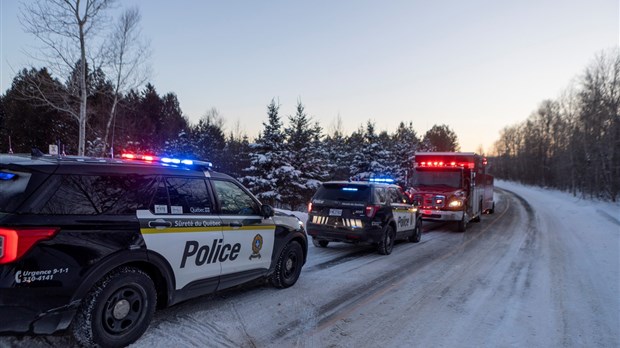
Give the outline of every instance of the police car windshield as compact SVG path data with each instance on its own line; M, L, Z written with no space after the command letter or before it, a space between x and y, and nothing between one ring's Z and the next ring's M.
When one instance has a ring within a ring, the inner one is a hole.
M314 197L316 199L339 201L366 202L369 201L371 191L369 186L363 185L334 184L333 184L327 183L320 187Z
M446 186L452 188L461 188L461 174L460 170L452 171L421 170L417 170L414 177L414 186Z

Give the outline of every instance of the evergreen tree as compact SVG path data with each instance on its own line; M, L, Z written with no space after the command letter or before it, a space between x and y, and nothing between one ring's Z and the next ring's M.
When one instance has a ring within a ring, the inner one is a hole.
M434 125L431 129L427 131L424 137L423 142L428 146L427 150L430 151L448 152L452 152L459 151L460 147L458 143L458 139L456 133L450 129L447 125Z
M354 154L351 166L351 174L363 178L369 178L375 176L380 176L389 175L389 167L387 166L391 153L389 149L389 144L386 144L386 139L390 139L386 134L377 135L375 131L375 124L368 120L365 131L361 127L357 133L352 135L351 140L356 141L359 150ZM355 151L355 146L351 150Z
M301 205L307 202L323 180L327 177L324 160L325 156L321 142L321 134L322 130L318 123L312 124L310 119L305 112L304 107L299 100L297 107L296 114L289 117L289 125L285 130L288 161L291 165L291 170L282 170L282 176L280 179L287 183L281 188L282 196L282 200L289 205L291 209L295 210Z
M403 122L401 122L393 136L393 157L395 160L395 167L392 171L395 179L403 186L408 186L408 182L412 174L414 158L419 146L419 140L411 122L407 125Z
M331 135L326 137L322 143L323 151L327 160L326 164L329 175L329 180L345 180L349 178L350 174L348 158L352 152L347 150L347 144L348 140L338 129Z
M224 155L224 149L226 145L226 141L223 129L221 127L213 118L206 114L195 127L192 127L192 143L194 146L194 155L199 159L203 159L212 162L216 170L221 170L224 162L226 161Z
M268 122L263 124L264 129L257 139L255 143L250 145L250 151L249 156L250 162L250 166L244 170L248 174L241 180L258 198L272 205L283 200L282 199L279 189L283 183L280 178L287 170L290 166L285 155L284 143L285 137L282 127L283 127L279 114L279 104L278 106L273 99L268 106Z
M240 178L243 177L243 171L250 166L250 160L249 155L250 147L247 135L243 135L242 137L236 137L232 131L227 139L225 148L224 149L224 157L226 160L222 162L221 167L222 171L236 178Z
M14 153L29 153L34 146L46 154L49 144L56 144L59 140L67 153L73 153L77 152L77 140L75 136L77 132L77 123L62 113L43 103L39 103L35 100L24 97L29 89L33 88L30 82L34 79L42 81L42 88L63 89L64 87L60 82L52 78L46 69L33 69L29 70L23 69L14 79L11 87L3 98L4 112L1 143L5 145L8 152L8 137L11 136L11 147Z

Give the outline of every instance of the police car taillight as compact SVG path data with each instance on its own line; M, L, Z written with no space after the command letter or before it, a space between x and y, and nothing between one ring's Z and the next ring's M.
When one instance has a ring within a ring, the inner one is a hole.
M50 239L57 233L59 229L54 227L42 227L40 228L17 228L13 229L5 228L0 228L0 264L4 264L16 261L32 248L33 245L42 240Z
M377 212L380 208L380 206L378 205L369 205L365 207L365 213L367 217L372 218L374 217Z
M312 212L312 206L313 208L312 202L309 202L308 204L307 211L308 209L308 213Z

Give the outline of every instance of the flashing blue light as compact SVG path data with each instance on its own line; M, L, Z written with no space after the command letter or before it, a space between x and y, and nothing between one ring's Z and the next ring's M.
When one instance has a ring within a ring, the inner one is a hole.
M193 165L194 163L193 161L188 159L183 159L185 160L181 160L180 163L186 165Z
M168 163L177 164L181 162L179 160L165 157L164 157L159 160L164 163Z
M16 175L16 174L5 172L0 172L0 180L9 180L13 179Z
M357 188L347 187L343 187L342 190L345 191L358 191L358 189Z
M389 183L394 183L395 181L394 179L390 178L371 178L368 180L372 182Z

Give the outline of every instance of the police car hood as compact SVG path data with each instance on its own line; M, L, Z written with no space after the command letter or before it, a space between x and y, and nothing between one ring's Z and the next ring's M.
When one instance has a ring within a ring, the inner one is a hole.
M274 213L273 220L276 225L284 226L288 227L293 230L298 230L303 228L303 224L301 220L291 212L275 208Z

